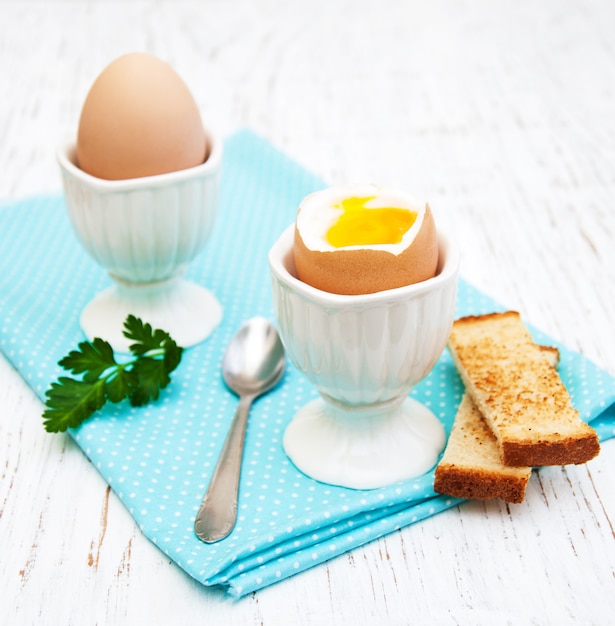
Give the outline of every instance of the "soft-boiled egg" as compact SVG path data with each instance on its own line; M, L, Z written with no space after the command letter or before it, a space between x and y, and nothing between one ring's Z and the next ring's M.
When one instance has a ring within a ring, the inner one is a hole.
M436 274L438 259L438 242L435 222L428 204L419 202L404 193L369 185L328 188L308 195L301 203L296 217L294 243L294 259L298 278L313 287L332 293L350 295L365 294L409 285L432 278Z
M149 54L136 52L123 55L109 64L93 83L84 103L79 122L77 140L77 164L84 171L96 177L111 180L135 178L162 174L198 166L205 161L208 149L206 136L198 107L186 84L167 63Z

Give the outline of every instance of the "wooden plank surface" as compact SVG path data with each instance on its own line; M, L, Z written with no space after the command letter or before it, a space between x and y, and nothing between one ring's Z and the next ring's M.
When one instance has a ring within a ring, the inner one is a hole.
M615 374L615 4L609 0L423 2L378 0L287 2L281 0L161 2L0 2L0 200L61 191L54 150L63 137L74 134L82 102L92 81L108 62L128 50L146 50L168 60L190 85L205 118L224 135L247 125L328 182L367 181L403 188L428 199L440 220L455 230L463 254L462 275L539 327ZM40 403L7 362L0 357L0 624L259 624L270 625L443 624L607 624L615 621L615 442L607 442L598 458L585 466L541 469L531 479L526 500L522 505L469 502L232 604L219 590L203 588L188 577L142 536L136 524L70 438L43 432Z

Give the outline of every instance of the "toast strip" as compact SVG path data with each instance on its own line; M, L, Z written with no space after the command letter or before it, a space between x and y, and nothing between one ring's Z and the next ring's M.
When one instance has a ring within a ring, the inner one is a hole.
M481 500L500 498L511 503L521 503L524 499L527 484L531 475L532 468L506 466L501 462L498 442L480 413L470 394L466 392L459 407L443 456L435 471L434 491L456 497Z
M576 464L587 462L599 453L600 447L596 432L580 418L558 373L543 356L516 311L466 317L455 321L449 341L449 348L453 359L469 393L497 439L503 464L511 466L534 466Z
M444 454L436 469L434 487L436 492L457 497L482 500L500 498L510 503L520 503L524 500L526 488L533 468L524 466L514 467L504 465L501 460L499 446L496 438L482 416L471 395L466 392L459 407L447 444ZM556 347L540 346L540 350L552 367L556 367L559 359L559 352Z

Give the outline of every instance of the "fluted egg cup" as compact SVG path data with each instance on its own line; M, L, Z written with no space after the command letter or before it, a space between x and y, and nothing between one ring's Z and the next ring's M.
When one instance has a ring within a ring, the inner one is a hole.
M203 249L211 233L217 212L221 161L223 147L220 139L209 133L209 153L205 162L199 166L165 174L125 180L105 180L89 175L77 166L75 142L68 142L59 148L58 157L69 218L78 239L90 256L107 271L112 280L111 286L95 296L84 308L80 316L81 327L88 338L100 337L108 341L117 352L129 352L129 343L122 333L125 319L130 314L170 333L180 346L188 347L197 344L209 336L222 319L222 309L214 294L204 287L184 278L185 269Z
M410 390L430 373L446 345L454 318L460 252L453 241L445 232L439 232L439 261L436 277L412 285L365 295L337 295L311 287L297 278L293 257L294 226L290 226L269 251L269 261L272 277L274 308L282 339L291 361L318 390L320 397L299 409L285 430L283 443L287 456L303 473L321 482L358 489L372 489L422 475L434 466L445 444L444 426L428 408L409 396Z

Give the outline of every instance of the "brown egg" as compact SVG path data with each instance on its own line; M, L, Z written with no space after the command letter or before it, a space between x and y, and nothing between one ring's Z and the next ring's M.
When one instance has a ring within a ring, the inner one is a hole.
M130 53L116 59L103 70L92 86L86 98L80 117L77 140L77 163L82 170L96 177L113 180L144 177L181 170L202 164L207 156L207 140L198 107L186 84L168 64L146 53Z
M312 286L331 293L350 295L370 293L405 286L432 278L436 273L438 258L438 244L436 226L429 205L416 202L405 194L372 186L330 188L307 196L300 205L295 224L294 257L298 278Z

